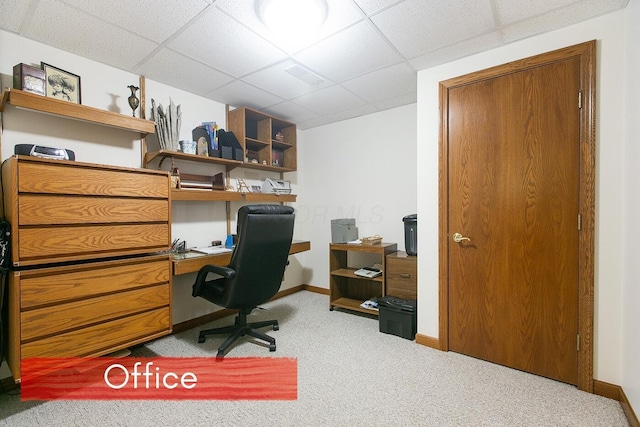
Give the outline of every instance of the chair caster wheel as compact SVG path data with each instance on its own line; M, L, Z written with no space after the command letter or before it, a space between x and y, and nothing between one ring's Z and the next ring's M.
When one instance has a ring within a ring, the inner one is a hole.
M330 306L330 311L334 311L334 307L332 306Z
M201 335L198 338L198 343L204 343L206 339L206 337Z
M270 344L269 347L269 351L271 352L275 352L276 350L276 345L274 344Z
M279 329L279 325L273 325L273 331L278 331Z

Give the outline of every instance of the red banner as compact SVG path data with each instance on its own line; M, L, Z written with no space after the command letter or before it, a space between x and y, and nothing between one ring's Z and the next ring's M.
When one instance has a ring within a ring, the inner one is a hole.
M21 366L21 400L297 400L297 360L289 358L175 358L166 357L146 358L106 358L31 358L23 360Z

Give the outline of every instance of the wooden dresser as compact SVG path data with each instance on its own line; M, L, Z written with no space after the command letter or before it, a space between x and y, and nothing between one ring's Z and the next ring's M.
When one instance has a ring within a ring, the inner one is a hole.
M171 333L171 262L167 250L170 244L170 183L168 173L143 169L124 168L68 161L48 160L25 156L12 156L1 165L5 215L12 228L12 266L8 289L9 331L8 362L15 380L20 381L20 362L27 357L63 357L100 356Z

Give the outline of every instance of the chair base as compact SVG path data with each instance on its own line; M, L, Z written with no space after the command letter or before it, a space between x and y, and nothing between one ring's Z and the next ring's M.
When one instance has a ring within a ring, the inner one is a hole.
M265 341L269 343L269 351L276 351L276 339L256 329L271 326L275 332L279 329L278 320L272 320L258 322L247 323L247 316L251 310L240 310L235 320L235 324L228 326L200 331L198 339L198 343L204 343L208 335L231 334L218 349L216 357L220 358L224 357L229 347L238 339L243 336L248 335Z

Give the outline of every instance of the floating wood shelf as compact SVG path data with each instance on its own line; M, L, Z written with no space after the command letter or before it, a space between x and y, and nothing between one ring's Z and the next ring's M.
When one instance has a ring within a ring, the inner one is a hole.
M2 101L0 105L0 112L3 112L7 104L17 107L34 111L96 124L109 126L140 133L144 135L155 133L155 123L152 121L134 117L79 104L35 94L16 89L5 88L2 93Z

